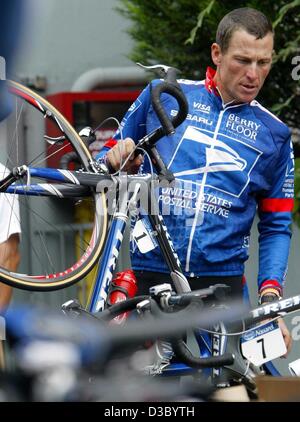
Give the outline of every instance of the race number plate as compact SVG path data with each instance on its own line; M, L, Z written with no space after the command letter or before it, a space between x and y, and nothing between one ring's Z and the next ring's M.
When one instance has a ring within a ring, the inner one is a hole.
M151 228L147 226L147 222L144 220L138 220L135 225L133 229L132 234L134 240L140 252L144 254L156 248L157 244L157 243L152 234L151 233Z
M255 365L259 366L269 361L279 357L285 354L287 350L284 341L280 328L278 326L277 322L270 322L256 328L254 328L246 333L241 338L241 345L242 353L246 359Z

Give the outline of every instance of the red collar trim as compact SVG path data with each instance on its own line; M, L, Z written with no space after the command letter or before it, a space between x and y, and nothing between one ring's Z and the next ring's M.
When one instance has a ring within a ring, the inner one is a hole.
M219 92L218 92L216 83L214 79L216 72L216 70L210 67L207 67L206 74L205 85L206 89L210 92L214 92L215 94L219 95Z

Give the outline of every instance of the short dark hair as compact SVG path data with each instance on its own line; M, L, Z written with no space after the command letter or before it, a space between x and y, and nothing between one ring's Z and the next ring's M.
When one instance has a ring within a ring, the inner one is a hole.
M256 36L257 39L261 39L269 33L273 33L272 23L270 21L263 13L255 9L247 7L235 9L224 16L220 22L217 29L216 38L216 42L220 47L222 52L225 53L229 46L230 41L234 32L237 30L242 29L252 35Z

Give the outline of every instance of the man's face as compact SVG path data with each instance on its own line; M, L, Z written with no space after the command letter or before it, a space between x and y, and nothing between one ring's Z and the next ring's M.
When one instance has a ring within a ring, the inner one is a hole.
M214 43L212 46L212 60L217 67L216 80L217 86L222 96L224 103L232 101L239 102L251 102L259 93L270 70L272 61L273 43L273 33L268 33L263 39L258 39L244 30L240 29L235 31L232 35L227 51L223 54L218 44Z

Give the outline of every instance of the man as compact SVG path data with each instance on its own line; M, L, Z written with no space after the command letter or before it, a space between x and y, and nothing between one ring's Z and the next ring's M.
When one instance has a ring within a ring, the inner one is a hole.
M186 120L177 129L175 135L159 141L157 147L164 161L176 177L176 188L161 190L160 205L175 204L164 218L192 289L200 288L216 282L228 283L231 287L233 295L242 296L244 263L248 257L249 234L257 207L259 212L259 249L260 261L258 283L260 303L281 298L287 265L291 233L289 229L293 204L293 156L289 129L284 124L255 100L271 68L274 36L271 24L262 13L250 8L241 8L232 11L221 20L217 30L216 41L211 48L211 54L216 70L208 68L205 82L181 81L181 86L186 95L189 105L189 113ZM109 150L103 159L116 171L122 162L130 154L138 140L159 125L150 101L149 87L147 87L126 115L122 123L122 134L125 139ZM158 248L143 256L138 250L133 254L132 262L142 286L165 281L166 266L162 263L160 253ZM170 116L176 113L176 102L171 98L165 98L163 104ZM139 156L128 161L124 169L130 172L141 165L143 159ZM291 346L291 336L281 320L281 327L288 351ZM181 215L177 210L183 208ZM182 201L176 201L181 196Z

